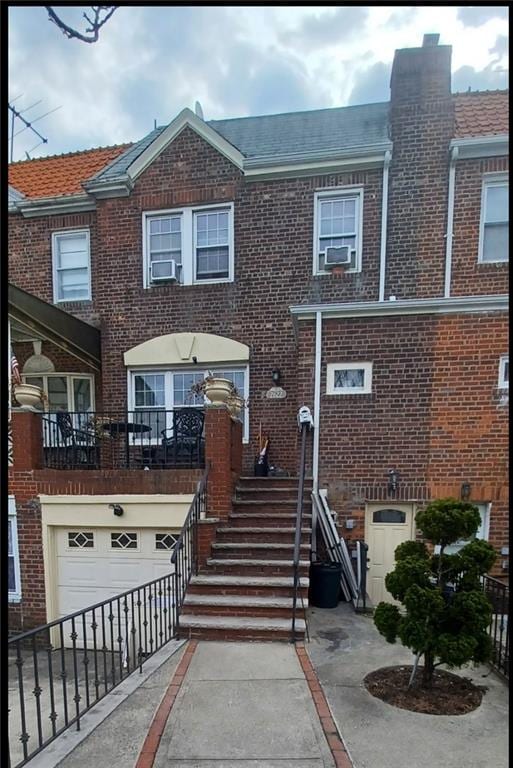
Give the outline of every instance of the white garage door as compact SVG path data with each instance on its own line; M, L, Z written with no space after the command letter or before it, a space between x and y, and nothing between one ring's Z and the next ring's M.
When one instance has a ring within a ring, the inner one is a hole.
M180 532L173 529L135 529L81 528L56 528L58 616L62 617L84 609L146 583L168 575L173 572L170 560L173 547ZM110 602L104 611L104 622L110 635L110 628L106 619L110 612L114 615L113 630L115 636L128 634L122 627L132 625L132 611L134 616L134 627L144 620L144 605L140 612L130 599L127 603L130 613L125 617L122 603ZM173 580L166 580L157 587L141 592L139 596L147 608L146 617L151 616L150 603L154 606L156 600L167 605L168 609L172 611ZM96 631L96 641L93 636L92 624L96 621L100 626L102 613L99 608L94 615L89 611L83 621L77 620L75 627L78 636L76 640L77 647L83 647L84 629L88 645L100 643L101 626ZM66 646L71 646L71 622L66 622L63 639ZM163 591L164 597L159 597L159 586Z

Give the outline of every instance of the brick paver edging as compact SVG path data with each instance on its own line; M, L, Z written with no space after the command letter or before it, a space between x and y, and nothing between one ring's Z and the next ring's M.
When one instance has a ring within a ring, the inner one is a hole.
M296 646L296 652L307 682L323 729L328 743L333 755L337 768L353 768L353 763L349 755L330 711L329 706L314 669L303 644L299 642Z
M134 768L152 768L164 729L173 706L198 643L197 641L191 640L187 645L186 649L177 667L169 685L161 701L152 721L136 763Z

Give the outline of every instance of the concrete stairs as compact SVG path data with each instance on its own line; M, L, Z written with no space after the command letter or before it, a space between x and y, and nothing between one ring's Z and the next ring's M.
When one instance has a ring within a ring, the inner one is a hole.
M218 527L206 567L190 581L180 617L180 636L201 639L270 641L291 639L291 627L293 592L293 559L298 480L294 478L252 478L240 478L229 519ZM296 613L296 636L300 639L306 634L303 607L308 607L308 598L311 532L311 481L305 483L304 508L300 556L300 581Z

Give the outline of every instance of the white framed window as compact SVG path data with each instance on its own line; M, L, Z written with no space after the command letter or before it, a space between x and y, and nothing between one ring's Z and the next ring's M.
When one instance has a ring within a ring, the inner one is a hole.
M54 303L91 300L90 243L90 234L88 229L77 230L58 231L52 233L53 294Z
M450 545L446 546L444 549L444 554L455 554L461 550L464 546L474 539L488 540L489 528L490 510L491 504L487 503L477 503L474 505L478 508L481 518L481 523L475 535L472 539L464 540L459 540ZM435 553L439 553L440 549L438 544L438 552L435 546Z
M142 421L151 427L151 432L147 434L151 442L157 444L162 439L161 432L172 428L172 409L184 407L204 407L204 398L191 392L191 387L195 384L201 383L210 370L214 376L229 379L235 386L240 396L246 400L249 392L249 366L231 366L224 368L195 369L143 370L129 369L128 374L128 409L135 412L140 411ZM243 442L249 442L249 415L247 406L242 409L241 417L243 424Z
M500 357L499 365L498 388L503 389L509 390L509 355L504 355Z
M23 373L22 378L25 383L40 387L47 394L48 402L44 405L44 410L51 411L90 412L94 411L94 376L86 374L60 373L33 375Z
M509 260L509 182L507 174L486 174L483 179L481 208L478 261L483 263L505 262Z
M20 568L17 529L17 521L15 500L15 496L9 496L8 499L8 602L19 602L21 599L21 587Z
M234 204L231 203L189 207L164 211L143 212L143 284L145 288L172 282L187 285L206 283L233 282L234 276Z
M347 363L343 363L331 363L327 365L327 394L338 395L370 394L372 390L372 362L363 362Z
M315 192L314 198L314 232L313 255L313 274L328 274L329 270L325 268L325 255L327 247L335 247L345 245L349 245L351 261L349 266L344 269L348 272L361 272L362 237L363 231L363 198L364 190L360 187L349 186Z

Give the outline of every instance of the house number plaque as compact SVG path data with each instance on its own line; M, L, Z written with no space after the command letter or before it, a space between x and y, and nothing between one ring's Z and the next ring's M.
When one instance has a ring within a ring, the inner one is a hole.
M286 398L286 391L282 387L276 386L277 387L272 387L267 391L265 395L267 399L277 400Z

